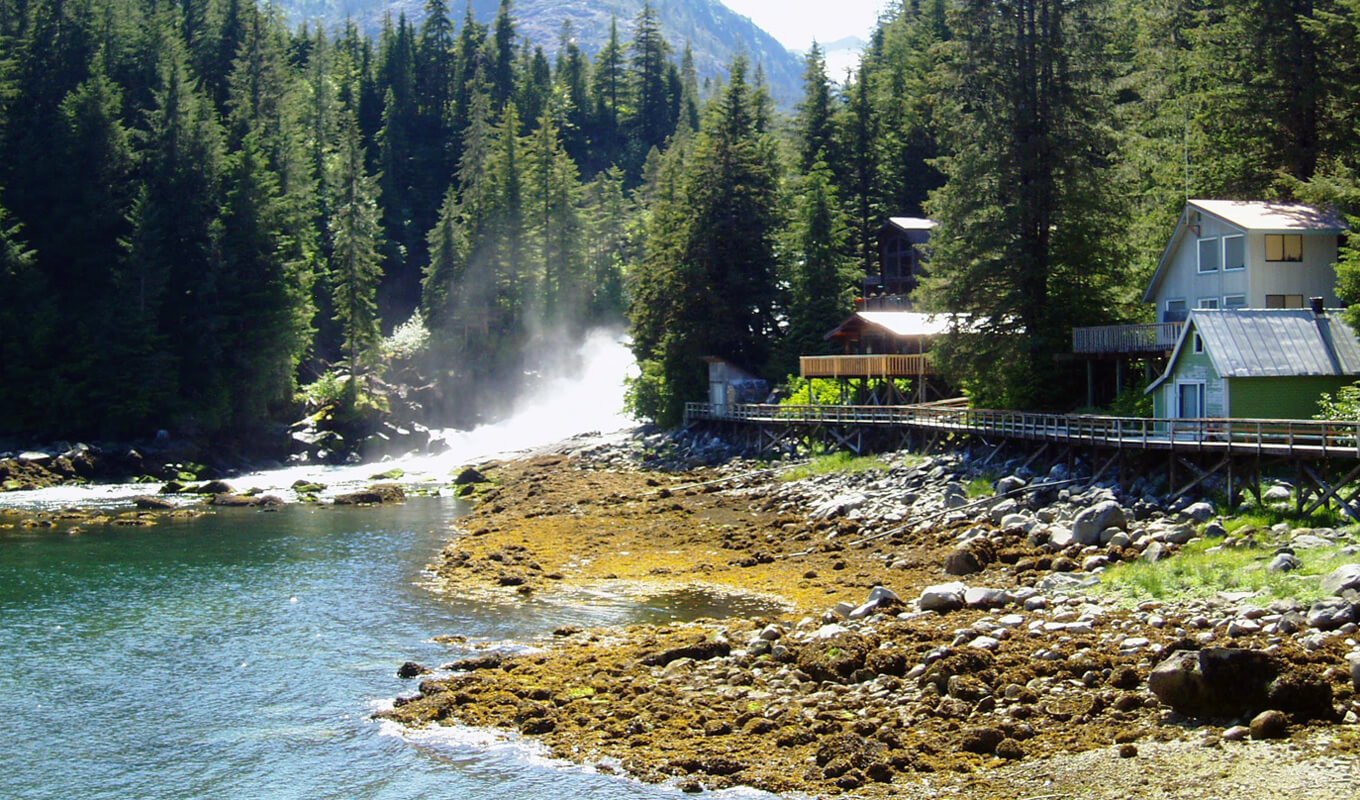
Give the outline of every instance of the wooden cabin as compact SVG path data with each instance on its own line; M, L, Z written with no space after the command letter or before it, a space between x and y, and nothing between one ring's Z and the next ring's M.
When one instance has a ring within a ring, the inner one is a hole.
M1360 344L1353 329L1343 321L1338 310L1323 310L1321 302L1311 309L1191 309L1165 373L1145 390L1153 397L1156 418L1208 418L1309 419L1317 413L1319 397L1325 392L1330 394L1360 378Z

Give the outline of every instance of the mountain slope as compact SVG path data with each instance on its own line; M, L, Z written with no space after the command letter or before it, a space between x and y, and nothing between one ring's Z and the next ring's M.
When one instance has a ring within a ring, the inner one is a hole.
M802 62L752 21L714 0L651 0L678 61L687 40L693 48L699 80L723 78L734 54L744 53L753 66L762 64L774 98L781 107L790 108L802 96ZM643 7L643 0L516 0L513 7L517 31L552 55L558 49L563 22L570 19L577 43L593 57L607 40L611 19L618 18L621 39L630 41L634 20ZM371 33L380 29L385 14L403 15L416 24L424 17L424 0L279 0L278 4L294 23L322 21L329 28L350 18ZM500 0L471 0L475 19L489 24L496 15ZM451 0L450 15L460 23L465 9L461 0Z

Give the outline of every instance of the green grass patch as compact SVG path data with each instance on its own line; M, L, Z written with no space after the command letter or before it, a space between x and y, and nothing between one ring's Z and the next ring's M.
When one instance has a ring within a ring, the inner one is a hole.
M1293 598L1303 602L1312 602L1325 596L1315 578L1352 561L1353 557L1340 554L1340 547L1298 550L1295 555L1304 563L1300 569L1285 573L1269 573L1266 568L1274 555L1275 545L1267 543L1254 547L1216 549L1222 539L1193 541L1171 557L1153 564L1140 561L1120 563L1107 570L1095 591L1133 602L1171 598L1208 598L1222 592L1255 592L1259 603L1264 605L1276 599ZM1250 523L1244 522L1234 527L1240 529Z
M811 477L833 473L856 473L887 469L888 465L878 456L856 456L847 451L838 451L830 454L814 457L809 463L792 468L780 476L782 481L793 481Z
M993 495L996 478L987 475L983 475L969 480L965 485L965 492L967 497L971 499L975 499Z

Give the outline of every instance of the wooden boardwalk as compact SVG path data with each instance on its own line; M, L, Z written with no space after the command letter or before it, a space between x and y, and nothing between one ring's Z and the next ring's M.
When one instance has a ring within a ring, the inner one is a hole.
M1004 438L1099 446L1109 448L1336 459L1360 459L1360 422L1334 421L1249 419L1158 419L1036 413L923 406L753 405L714 406L706 403L688 403L685 419L742 422L770 425L846 425L900 427L974 434Z
M945 405L856 406L841 405L724 405L692 403L686 405L686 423L714 425L755 441L762 453L801 440L818 440L858 453L874 447L924 446L926 453L942 443L980 443L992 449L984 464L1010 443L1037 443L1025 461L1027 467L1046 454L1070 461L1078 451L1092 455L1093 482L1113 472L1122 482L1128 477L1164 470L1172 499L1222 480L1230 508L1236 505L1244 490L1262 501L1263 473L1286 471L1294 485L1298 513L1309 514L1321 507L1335 505L1353 520L1360 520L1360 422L1264 419L1159 419L981 410Z

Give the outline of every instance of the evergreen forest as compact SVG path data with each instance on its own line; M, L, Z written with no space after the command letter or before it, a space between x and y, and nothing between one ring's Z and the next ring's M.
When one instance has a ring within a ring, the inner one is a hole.
M722 356L778 382L797 370L797 355L827 352L823 334L851 311L860 276L875 269L875 233L886 216L929 216L939 222L918 307L971 312L986 322L941 351L949 371L979 405L1055 409L1075 405L1072 376L1053 356L1069 348L1071 327L1151 317L1138 300L1186 197L1302 200L1360 213L1360 0L903 0L886 10L855 75L833 81L815 45L806 58L804 96L792 116L775 110L759 65L737 56L721 83L700 83L690 51L672 51L649 4L594 53L583 52L566 26L552 56L518 33L513 0L504 0L492 25L430 0L421 19L389 18L376 38L355 27L288 26L275 8L248 0L0 0L0 435L133 437L164 428L191 436L232 435L296 418L300 393L329 385L342 405L359 407L396 356L414 359L446 400L445 414L493 405L545 356L595 325L627 325L642 372L630 392L639 414L669 424L705 392L704 356ZM1344 250L1341 285L1360 288L1360 251Z

